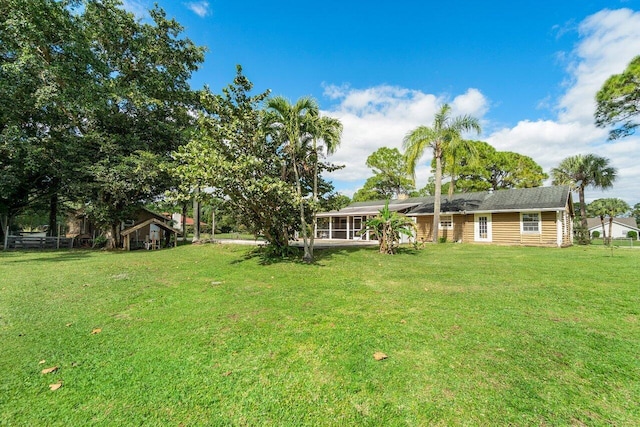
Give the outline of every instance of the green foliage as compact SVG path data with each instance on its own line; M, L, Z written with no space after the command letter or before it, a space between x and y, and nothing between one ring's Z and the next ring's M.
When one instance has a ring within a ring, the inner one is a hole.
M218 198L223 199L227 212L235 212L235 218L254 235L263 235L276 251L286 252L291 234L297 225L297 209L295 188L281 178L286 162L281 155L280 142L272 138L267 138L263 126L263 114L259 106L268 97L268 92L256 95L250 95L253 85L242 73L239 66L234 82L217 95L204 90L200 102L203 108L198 120L199 132L184 146L180 147L174 154L179 165L173 170L181 185L181 192L186 193L198 186L211 187Z
M416 230L414 221L407 217L389 209L389 203L388 199L384 206L380 211L378 215L372 218L367 219L365 223L366 227L360 233L370 232L379 242L379 252L385 254L389 254L393 255L396 251L400 243L401 234L412 237Z
M617 170L609 165L609 159L592 154L583 155L579 154L562 160L558 167L552 169L551 173L553 185L566 185L579 194L580 212L580 218L581 220L580 227L574 228L578 234L578 242L581 244L588 244L589 240L585 197L584 193L586 188L591 187L605 189L611 187L616 178Z
M348 196L341 194L337 193L333 193L328 195L325 199L321 201L321 209L325 211L339 210L351 204L352 200Z
M637 117L640 113L640 56L636 56L622 73L611 76L596 95L597 107L595 114L595 122L597 127L608 127L613 126L609 133L609 139L615 139L631 135L639 125Z
M11 216L43 197L51 200L51 217L55 218L57 203L67 200L89 206L93 219L114 229L124 213L162 193L169 181L162 175L163 165L171 161L170 152L186 141L186 131L193 123L190 113L196 99L189 85L191 74L204 59L204 49L181 37L182 27L157 7L150 11L150 21L139 21L116 0L56 1L7 0L0 3L0 58L0 154L13 153L7 156L0 155L0 214ZM112 242L119 236L111 234Z
M529 188L541 186L544 180L549 176L544 173L542 167L529 157L512 152L500 152L484 141L468 141L469 148L458 154L444 157L443 169L448 172L455 184L455 192L485 191L491 189ZM432 172L435 172L435 159L431 162Z
M634 240L638 240L638 234L637 232L633 230L629 230L627 233L627 237L632 239Z
M636 223L640 228L640 203L637 203L633 206L631 214L635 219L636 221Z
M600 232L596 230L591 233L591 237L595 239L600 238Z
M355 202L363 201L389 199L397 198L399 195L411 193L414 189L413 180L407 170L407 164L403 155L395 148L391 149L386 147L382 147L377 150L368 157L366 162L367 166L373 170L374 176L367 179L363 187L354 194L353 199Z
M315 169L312 163L317 160L312 151L304 110L315 105L309 99L297 107L297 114L279 98L269 100L272 110L266 111L261 108L269 93L250 95L253 85L242 73L242 69L238 66L236 78L219 96L203 90L200 103L203 107L198 120L199 132L195 133L189 142L174 153L178 166L172 170L181 186L175 191L187 195L192 188L201 187L211 188L214 196L224 201L224 212L256 236L263 236L270 245L269 253L286 256L290 255L289 244L296 230L307 230L304 225L311 222L311 210L304 208L310 206L315 210L315 202L306 196L313 191ZM322 194L331 193L332 187L323 180L319 180L318 187ZM331 165L320 164L319 171L329 170ZM273 109L277 106L283 110L277 115Z

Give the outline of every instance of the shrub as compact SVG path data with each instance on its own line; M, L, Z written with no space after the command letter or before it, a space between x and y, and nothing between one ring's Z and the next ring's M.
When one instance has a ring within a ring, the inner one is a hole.
M600 236L600 231L596 231L598 230L592 232L592 238L599 238Z
M632 230L631 230L627 232L627 236L628 238L632 238L633 240L637 240L638 238L638 233L636 231Z

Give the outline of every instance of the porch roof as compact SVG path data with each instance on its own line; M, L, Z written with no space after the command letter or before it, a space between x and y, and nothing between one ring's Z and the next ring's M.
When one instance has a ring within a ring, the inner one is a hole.
M338 211L337 210L319 213L315 216L320 217L337 217L354 216L377 215L385 205L386 201L374 201L370 202L360 202L354 203ZM389 201L389 211L398 212L406 211L419 205L424 198L413 198L415 199L410 199Z

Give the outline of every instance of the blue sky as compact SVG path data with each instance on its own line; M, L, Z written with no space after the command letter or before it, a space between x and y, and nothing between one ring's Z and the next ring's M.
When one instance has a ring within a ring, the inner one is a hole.
M381 146L400 147L403 135L419 124L431 124L436 107L444 102L452 103L455 113L473 115L481 119L484 133L474 138L488 141L498 149L529 155L547 171L569 154L593 152L610 158L621 176L612 191L589 191L588 198L621 197L633 204L640 201L640 167L636 166L640 151L640 139L635 136L622 141L606 142L606 131L593 128L593 96L608 75L621 72L634 56L640 54L640 0L515 2L511 1L415 1L393 2L370 1L274 2L254 1L161 1L157 3L185 27L185 35L209 49L205 63L192 80L195 88L207 84L216 92L231 81L238 63L260 92L266 89L295 101L299 96L314 95L324 113L341 119L345 127L342 144L332 160L347 167L329 176L339 190L350 196L371 173L364 164L367 156ZM153 0L127 0L125 6L142 18ZM431 153L426 154L416 176L418 187L426 184Z

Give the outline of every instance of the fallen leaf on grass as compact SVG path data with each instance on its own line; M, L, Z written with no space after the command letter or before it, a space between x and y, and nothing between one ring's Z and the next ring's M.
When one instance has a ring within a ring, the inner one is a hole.
M97 329L93 329L91 333L92 334L98 334L102 332L101 328L95 328Z
M39 363L40 365L46 363L46 360L43 360L39 361Z
M46 368L41 371L42 374L48 374L57 371L59 369L58 366L53 366L55 367Z
M380 352L375 352L373 356L376 361L380 361L385 359L389 357L384 353Z
M222 374L222 375L226 377L227 376L229 376L233 373L230 371L228 371Z
M52 384L50 384L49 387L51 391L54 391L59 389L60 387L61 389L62 383L60 382Z
M66 327L70 327L73 323L69 322L71 323L66 323L65 325Z
M402 324L406 324L406 320L404 319L403 319L399 322Z

